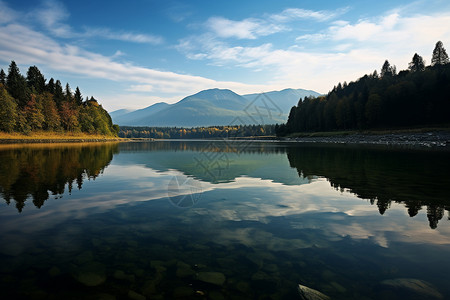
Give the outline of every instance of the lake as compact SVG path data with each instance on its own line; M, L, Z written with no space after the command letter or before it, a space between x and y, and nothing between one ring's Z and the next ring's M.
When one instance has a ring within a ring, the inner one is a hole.
M3 299L299 299L298 284L314 289L334 299L450 299L450 152L445 149L418 149L410 147L314 144L242 141L155 141L155 142L36 145L0 145L0 288Z

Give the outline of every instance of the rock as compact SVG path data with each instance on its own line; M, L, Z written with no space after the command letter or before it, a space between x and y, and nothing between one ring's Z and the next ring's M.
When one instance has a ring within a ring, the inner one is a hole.
M328 300L331 298L318 291L302 285L300 283L298 286L298 290L300 295L300 299L305 300Z
M180 278L190 277L195 275L195 271L187 264L182 262L178 262L177 265L176 276Z
M221 286L225 283L226 278L224 274L219 272L201 272L199 273L198 274L197 279L204 282L209 283L216 285Z
M396 289L401 290L405 290L413 293L422 295L426 297L431 297L437 299L443 299L442 294L437 291L431 284L425 281L417 279L407 278L399 278L395 279L391 279L382 281L381 285L387 286Z
M105 269L103 265L94 261L93 263L85 264L74 271L73 277L79 282L87 286L98 286L106 281Z
M146 297L132 290L129 290L128 295L129 298L135 300L146 300Z
M113 275L115 279L128 281L130 282L134 282L135 280L135 276L131 274L127 274L123 272L125 271L120 270L116 270Z
M209 296L209 299L214 300L225 300L225 297L221 292L217 291L211 291L208 296Z
M106 281L106 276L103 275L105 274L101 274L90 272L86 272L84 273L80 273L75 276L75 279L79 282L87 286L96 286L100 285Z
M191 297L193 294L194 296L194 291L191 287L185 286L179 286L181 287L176 287L173 293L173 297L176 298L182 298Z

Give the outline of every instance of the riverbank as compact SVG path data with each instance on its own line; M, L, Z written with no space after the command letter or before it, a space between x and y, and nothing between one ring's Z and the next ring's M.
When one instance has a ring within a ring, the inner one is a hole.
M81 133L67 133L45 132L31 133L33 134L28 135L17 133L10 133L0 132L0 144L32 143L72 143L81 142L104 142L123 141L127 141L127 139L98 135L92 135Z
M353 132L323 133L299 134L284 138L280 140L292 142L315 143L357 144L390 145L399 145L425 147L446 147L450 148L450 129L441 129L402 130L390 131Z

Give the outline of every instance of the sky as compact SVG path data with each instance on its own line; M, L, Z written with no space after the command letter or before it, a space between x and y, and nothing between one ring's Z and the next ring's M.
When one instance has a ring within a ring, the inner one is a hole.
M109 111L125 108L134 109L143 108L158 102L174 103L187 96L205 89L218 88L230 89L239 94L257 93L288 88L301 88L326 93L340 82L349 82L380 69L386 59L399 70L406 69L414 54L419 53L429 65L436 41L442 41L446 50L450 45L450 0L397 1L393 0L296 1L292 0L266 1L205 1L136 0L120 1L87 0L68 1L46 0L0 0L0 67L7 73L10 62L14 59L24 76L30 66L36 65L47 79L54 78L70 85L73 91L78 85L84 97L93 96Z

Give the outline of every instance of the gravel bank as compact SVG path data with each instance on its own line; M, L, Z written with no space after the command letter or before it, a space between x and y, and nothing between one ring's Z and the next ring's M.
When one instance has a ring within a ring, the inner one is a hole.
M379 135L375 134L353 134L340 136L322 137L310 137L288 138L287 141L295 142L314 143L326 143L349 144L362 144L385 145L399 145L423 147L429 148L434 147L450 148L450 132L442 131L436 131L438 132L415 133L396 133Z

